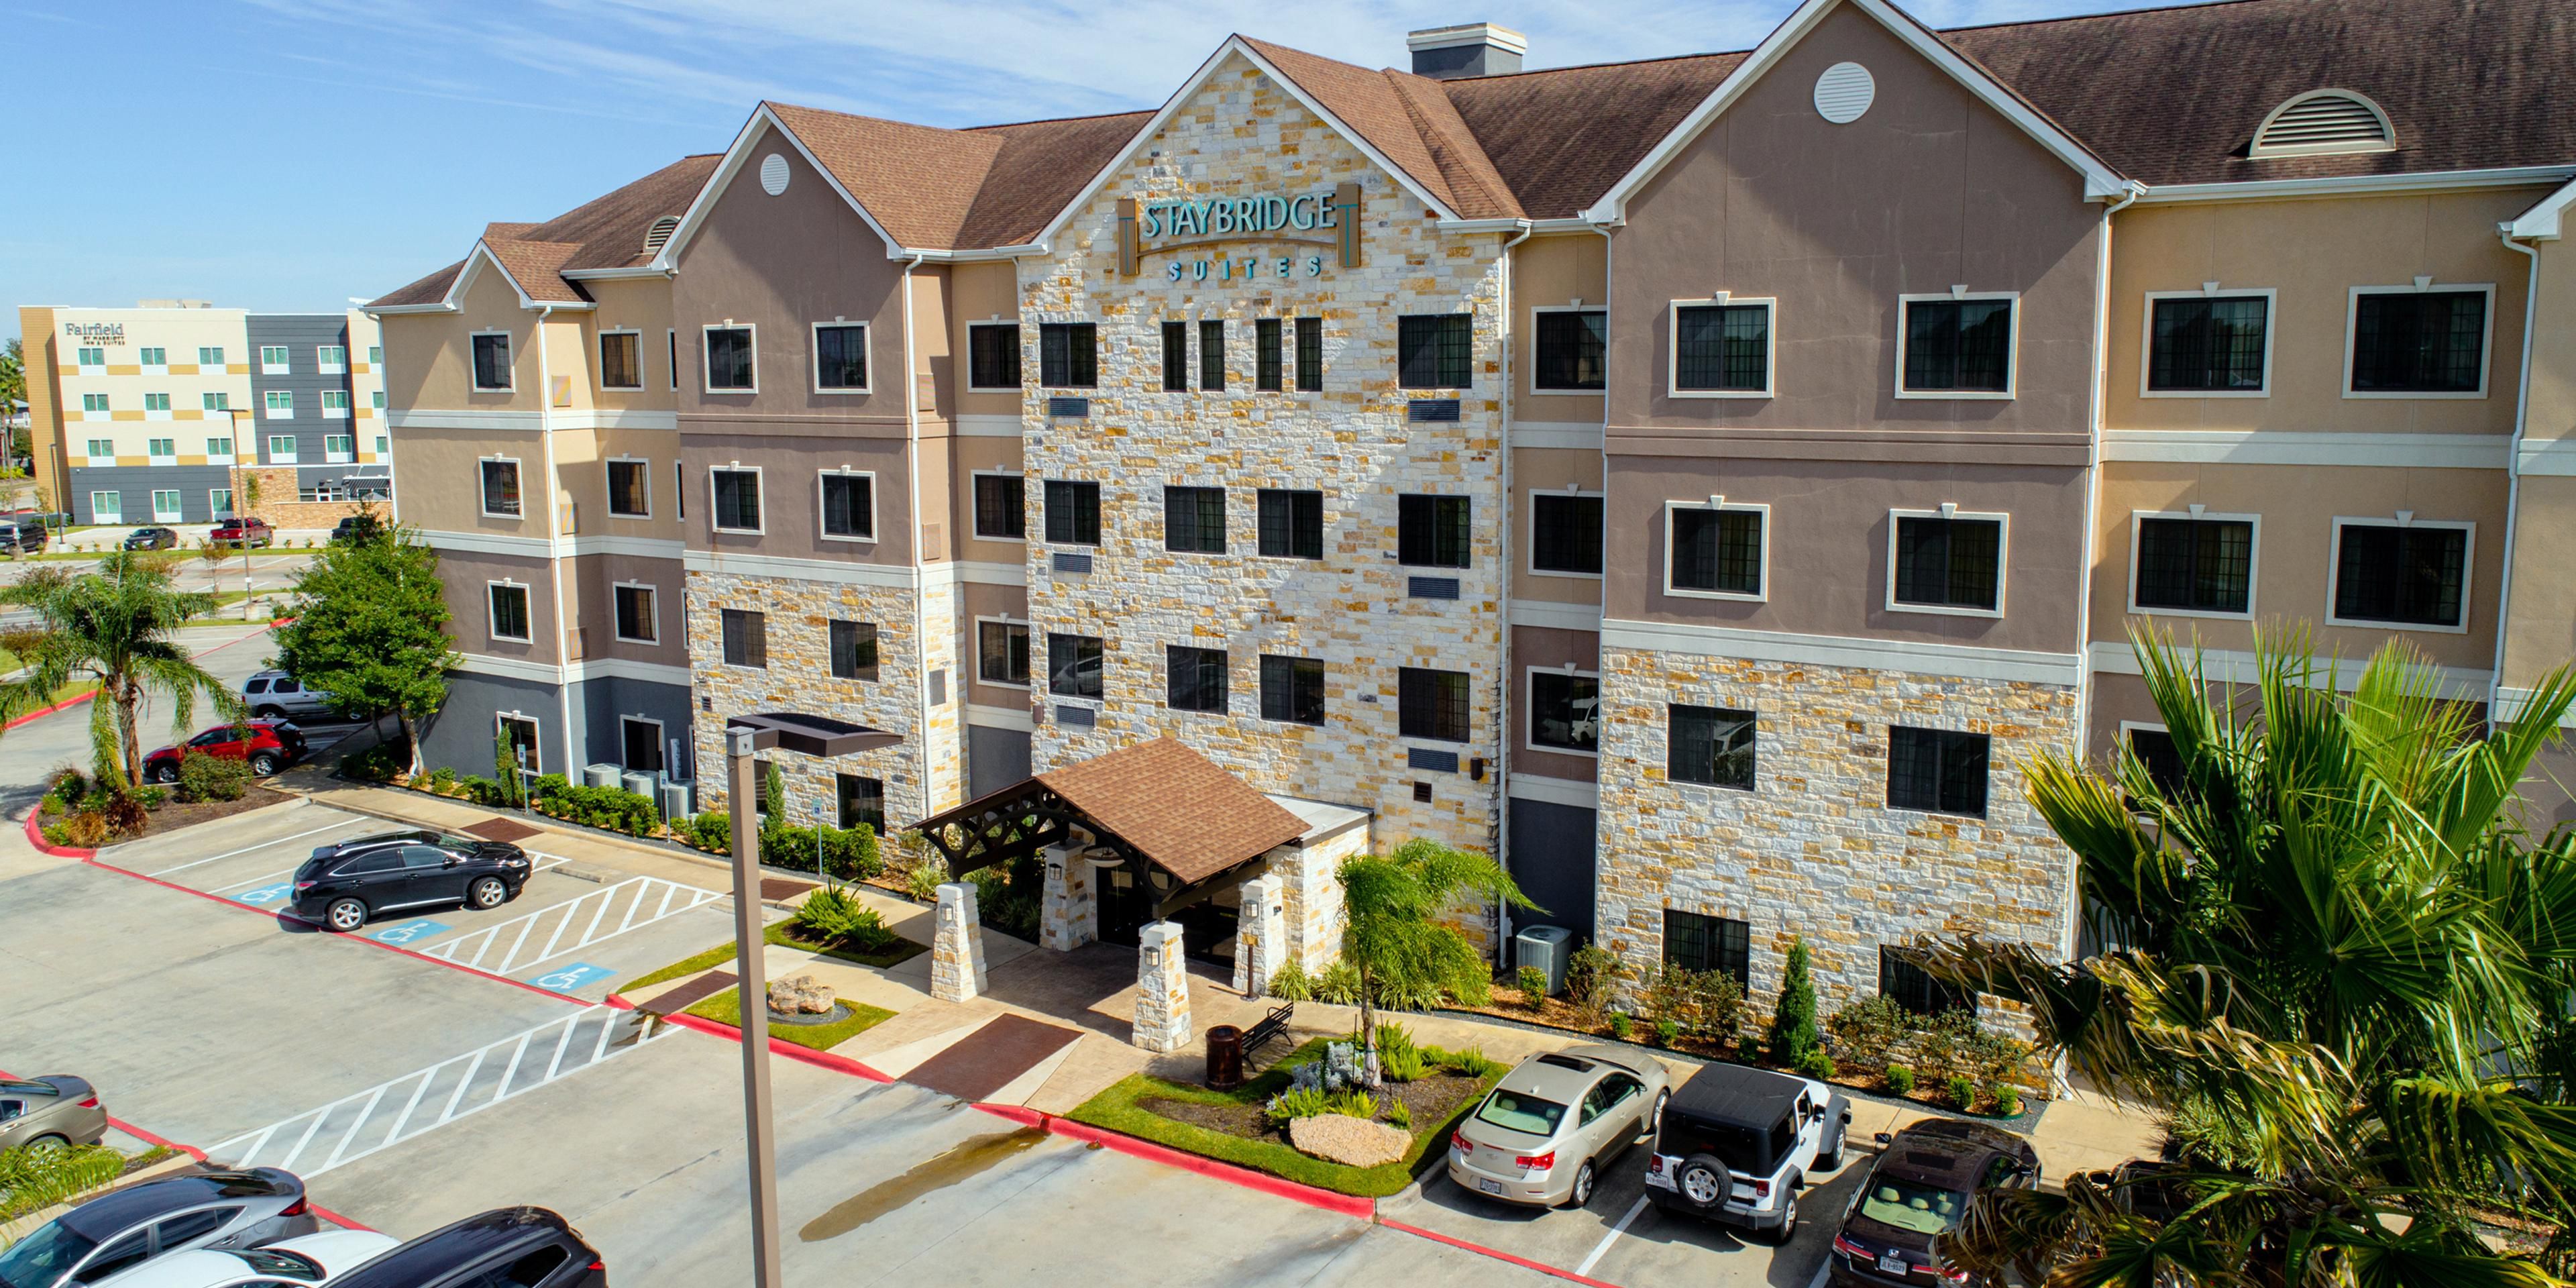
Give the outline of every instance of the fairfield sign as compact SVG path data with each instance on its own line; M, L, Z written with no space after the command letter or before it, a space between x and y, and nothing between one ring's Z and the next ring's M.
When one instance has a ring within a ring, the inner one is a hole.
M1339 267L1360 266L1362 193L1358 184L1345 182L1328 194L1260 195L1142 203L1130 197L1117 203L1119 273L1136 277L1144 256L1209 251L1248 243L1259 246L1308 245L1330 248ZM1168 281L1262 277L1265 266L1274 277L1321 276L1326 257L1319 253L1268 255L1229 252L1188 260L1176 259L1165 266Z

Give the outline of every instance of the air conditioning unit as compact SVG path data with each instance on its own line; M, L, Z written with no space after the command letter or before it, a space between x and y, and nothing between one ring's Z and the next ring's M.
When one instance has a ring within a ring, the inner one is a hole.
M664 781L660 786L660 806L663 817L667 819L678 819L690 817L694 814L691 783L682 781Z
M1554 926L1533 926L1519 932L1514 939L1516 968L1536 967L1545 974L1548 994L1553 995L1562 991L1573 946L1573 933L1566 928Z
M649 772L629 771L622 775L622 785L627 791L650 798L654 795L657 775Z
M584 784L593 787L616 787L620 785L622 766L615 764L593 764L585 767L583 773Z

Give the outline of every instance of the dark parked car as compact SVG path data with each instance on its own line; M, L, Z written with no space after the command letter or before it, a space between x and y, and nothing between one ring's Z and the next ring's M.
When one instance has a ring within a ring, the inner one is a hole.
M146 1182L115 1190L79 1205L0 1252L0 1284L12 1288L59 1288L70 1283L90 1283L164 1253L193 1248L243 1248L314 1233L321 1227L308 1206L303 1181L291 1173L270 1167L241 1171L209 1171Z
M517 898L531 872L526 854L515 845L467 836L418 830L371 836L316 849L294 876L294 908L297 915L343 932L356 930L378 913L413 907L456 904L483 911Z
M181 762L187 752L199 752L221 758L247 761L255 775L266 778L300 759L307 744L299 728L290 721L274 719L253 719L237 725L228 724L206 729L183 746L164 746L145 757L145 776L151 783L177 783Z
M385 528L381 520L369 515L359 514L345 517L336 524L329 537L329 543L336 545L367 540L384 532Z
M515 1288L606 1288L608 1281L602 1257L558 1214L535 1206L498 1209L469 1217L414 1239L376 1257L330 1281L334 1288L481 1288L506 1284Z
M236 517L222 520L213 528L209 538L210 544L220 547L267 547L274 541L274 530L265 520L254 517Z
M25 1147L42 1148L99 1143L107 1126L107 1116L93 1087L82 1079L66 1076L44 1076L22 1080L0 1080L0 1150Z
M1949 1119L1926 1119L1888 1139L1869 1176L1860 1185L1832 1243L1831 1279L1842 1288L1894 1288L1901 1285L1969 1282L1964 1273L1950 1270L1933 1254L1935 1237L1957 1227L1977 1189L1993 1187L2034 1187L2038 1182L2040 1160L2024 1138L1985 1124Z
M42 519L32 514L0 516L0 553L41 553L45 548L50 535Z
M163 526L137 528L122 543L125 550L159 550L176 548L179 535L171 528Z
M1798 1217L1797 1195L1812 1174L1839 1169L1851 1112L1846 1098L1820 1081L1735 1065L1705 1065L1672 1091L1648 1161L1645 1196L1665 1210L1709 1219L1759 1232L1785 1245L1793 1237Z

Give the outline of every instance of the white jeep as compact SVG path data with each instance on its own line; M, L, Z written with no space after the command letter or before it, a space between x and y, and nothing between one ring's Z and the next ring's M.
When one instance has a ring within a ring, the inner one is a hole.
M1782 1244L1791 1238L1797 1221L1797 1193L1811 1176L1839 1169L1851 1114L1847 1098L1816 1080L1735 1065L1706 1065L1674 1089L1647 1162L1646 1195L1660 1207L1760 1232Z

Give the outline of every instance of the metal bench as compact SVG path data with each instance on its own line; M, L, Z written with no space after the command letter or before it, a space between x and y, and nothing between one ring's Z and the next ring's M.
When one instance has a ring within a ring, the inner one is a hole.
M1268 1013L1266 1017L1249 1028L1243 1035L1241 1050L1248 1063L1266 1043L1284 1036L1294 1013L1294 1002L1287 1002Z

